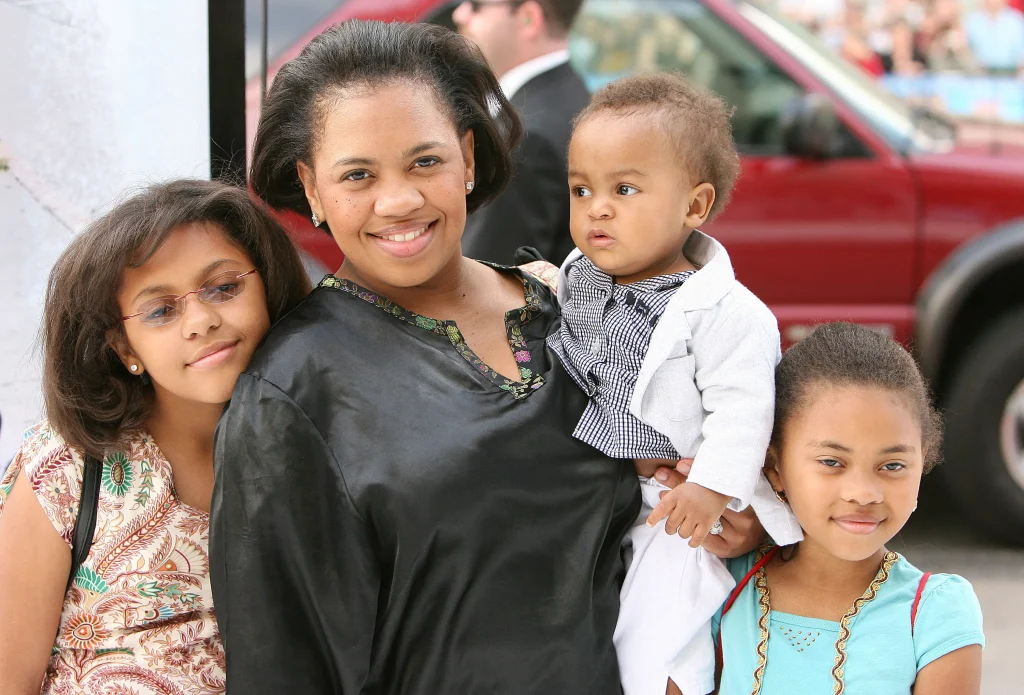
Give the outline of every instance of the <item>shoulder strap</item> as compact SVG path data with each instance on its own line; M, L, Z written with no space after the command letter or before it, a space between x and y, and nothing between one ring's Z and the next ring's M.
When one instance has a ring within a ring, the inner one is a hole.
M102 463L97 459L90 457L86 457L78 513L74 530L71 552L71 566L67 588L70 589L80 567L88 555L91 548L96 523Z
M911 610L911 622L912 634L913 636L914 626L916 621L916 617L920 602L928 580L931 575L929 572L925 572L922 576L919 582Z
M723 607L722 612L723 617L731 608L733 604L749 582L775 555L779 549L777 545L768 550L761 559L757 561L741 580L737 583L727 599Z
M723 605L721 619L724 620L724 618L746 586L750 581L778 552L780 546L774 546L763 555L736 585ZM722 629L720 620L719 629L716 641L716 650L717 662L720 668L723 663L722 642Z

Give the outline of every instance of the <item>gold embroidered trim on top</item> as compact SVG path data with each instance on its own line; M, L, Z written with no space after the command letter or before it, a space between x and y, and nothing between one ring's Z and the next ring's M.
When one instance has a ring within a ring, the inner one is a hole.
M850 634L850 626L863 607L877 596L878 589L888 580L892 568L899 558L898 554L890 551L886 553L875 577L863 594L853 604L840 621L840 631L835 646L836 653L834 665L831 671L833 682L833 695L841 695L845 692L844 671L847 656L846 647ZM752 695L759 695L767 662L770 616L770 597L764 567L755 575L755 586L759 594L760 615L758 621L760 637L757 647L758 660L755 668ZM766 551L763 547L758 553L757 559L761 558Z
M876 576L862 596L858 598L850 609L843 617L840 622L840 633L835 645L836 653L835 664L832 670L833 684L833 695L842 695L845 689L844 676L844 669L847 657L846 644L850 636L850 625L863 606L875 598L880 587L889 577L891 569L899 558L898 554L890 551L885 555L880 568Z
M756 647L757 661L753 676L753 686L752 695L759 695L767 662L767 650L769 635L769 627L770 623L769 616L770 610L769 593L764 568L762 568L755 577L754 582L759 595L758 603L760 611L758 622L760 637ZM763 559L771 549L771 545L765 545L758 549L755 559L755 564Z
M767 663L767 650L769 637L770 609L769 594L764 569L762 568L755 577L755 586L759 594L759 600L760 616L758 620L758 626L760 634L760 638L756 648L757 654L757 662L754 673L754 686L751 695L758 695L761 689L763 678Z

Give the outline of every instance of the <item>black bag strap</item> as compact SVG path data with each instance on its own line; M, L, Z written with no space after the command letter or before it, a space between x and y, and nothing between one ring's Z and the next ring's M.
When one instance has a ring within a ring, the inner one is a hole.
M91 457L86 457L78 513L74 530L71 551L71 568L67 587L69 590L80 567L90 552L96 523L102 464L99 460Z

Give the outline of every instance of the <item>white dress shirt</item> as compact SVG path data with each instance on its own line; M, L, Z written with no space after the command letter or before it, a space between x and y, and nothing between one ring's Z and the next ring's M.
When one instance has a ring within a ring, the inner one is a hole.
M568 49L562 49L527 61L513 68L504 74L499 80L500 85L505 95L509 100L523 86L535 77L570 61L570 53Z

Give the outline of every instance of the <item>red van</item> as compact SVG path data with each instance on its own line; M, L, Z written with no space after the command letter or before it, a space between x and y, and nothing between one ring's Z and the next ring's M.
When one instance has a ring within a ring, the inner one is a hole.
M571 42L572 60L591 88L638 70L677 70L717 91L736 107L732 124L744 167L730 207L706 229L727 246L740 279L774 309L786 343L798 340L821 321L849 320L873 327L912 346L947 416L946 461L941 470L950 492L972 518L993 534L1019 544L1024 537L1024 135L1008 125L967 125L894 98L857 69L840 60L817 39L755 0L588 0L576 25ZM353 17L450 23L455 3L438 0L347 0L273 60L271 73L327 25ZM335 268L341 258L332 240L303 220L287 218L297 241L325 268ZM250 86L250 124L257 119L259 83Z

